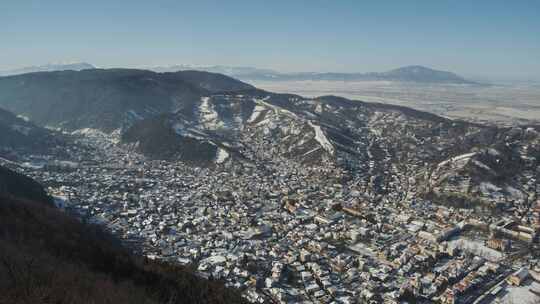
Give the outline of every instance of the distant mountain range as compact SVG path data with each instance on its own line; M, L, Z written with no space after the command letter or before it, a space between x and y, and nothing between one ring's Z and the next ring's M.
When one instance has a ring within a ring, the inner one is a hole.
M23 74L27 73L40 72L60 71L67 70L71 70L78 71L88 69L93 69L96 67L90 64L82 62L82 63L55 64L49 64L38 66L33 66L10 70L0 71L0 76L5 76Z
M351 73L329 72L304 72L284 73L268 69L264 69L249 67L239 67L218 65L214 66L173 65L162 67L151 67L147 69L159 73L185 71L202 71L222 74L245 81L302 81L306 80L319 81L393 81L406 82L454 84L476 84L476 82L468 80L451 72L437 70L422 66L414 65L399 68L384 72ZM0 76L6 76L37 72L64 71L70 70L75 71L79 71L89 69L96 69L96 67L88 63L83 63L59 64L50 64L5 71L0 71Z
M216 73L220 73L245 81L261 80L268 81L302 81L306 80L321 81L390 81L452 84L476 84L475 82L466 79L451 72L437 70L417 65L403 67L384 72L352 73L324 72L309 72L283 73L267 69L261 69L248 67L204 66L176 65L174 66L149 68L157 72L170 72L186 70L198 70Z

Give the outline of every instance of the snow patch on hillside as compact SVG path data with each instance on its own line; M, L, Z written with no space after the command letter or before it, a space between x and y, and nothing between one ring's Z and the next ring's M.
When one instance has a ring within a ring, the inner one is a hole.
M268 97L266 98L261 100L255 99L253 100L258 104L264 106L273 110L275 114L280 115L278 114L283 114L287 116L291 117L295 119L299 119L299 117L294 113L288 110L284 109L280 107L275 106L264 101L269 98Z
M302 156L307 156L321 149L321 147L317 147L309 151L304 153Z
M84 129L79 129L72 132L71 133L72 135L85 136L83 137L94 138L98 138L102 140L106 141L110 143L117 144L120 142L121 134L121 130L117 129L108 134L100 130L92 128L82 128Z
M315 108L315 112L320 114L321 112L322 114L323 108L323 107L321 103L318 103Z
M229 154L225 149L219 148L217 152L216 158L215 162L219 164L224 162L228 159L230 155Z
M21 114L18 114L17 117L25 121L25 122L29 122L30 121L29 117L26 116Z
M499 187L490 182L482 182L481 181L480 186L481 191L488 193L491 192L495 192L500 191L503 189Z
M308 124L314 129L315 133L315 140L329 153L333 155L334 155L335 151L333 146L328 139L322 130L320 126L316 125L309 121Z
M263 120L262 120L255 125L260 126L267 124L268 124L272 121L271 120L267 118Z
M475 154L476 156L476 152L472 152L472 153L463 154L455 157L453 157L438 164L438 166L439 168L449 163L459 165L463 165L467 163Z
M80 135L92 137L103 137L107 136L105 133L97 129L89 128L82 128L84 129L79 129L72 132L70 133L73 135Z
M493 174L495 174L495 171L491 168L485 164L477 160L473 160L473 163L477 166Z
M213 104L210 103L210 97L201 97L201 103L198 110L199 114L199 118L201 122L205 128L214 130L221 127L222 125L218 118L218 114L215 110Z
M173 130L179 135L185 137L190 137L199 140L204 140L206 135L206 134L203 133L195 129L191 128L186 128L183 124L179 123L177 123L173 125Z
M261 114L266 109L265 107L258 104L257 104L253 110L253 111L251 115L247 121L249 123L253 123Z

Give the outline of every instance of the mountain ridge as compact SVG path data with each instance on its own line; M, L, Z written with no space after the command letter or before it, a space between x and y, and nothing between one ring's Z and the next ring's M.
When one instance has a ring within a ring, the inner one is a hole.
M182 71L201 71L222 74L242 80L293 81L313 80L326 81L394 81L428 83L475 84L479 83L466 79L454 73L435 69L419 65L413 65L405 66L382 72L366 72L362 73L356 72L280 72L270 69L258 68L243 66L227 66L221 65L205 66L201 66L182 64L167 66L161 66L142 68L159 73L166 73ZM84 62L79 63L59 64L49 64L38 66L25 67L11 70L0 71L0 76L8 76L39 72L61 71L68 70L80 71L87 69L98 69L94 65Z
M205 95L224 90L252 89L252 86L224 75L193 71L186 71L171 73L156 73L151 71L132 69L91 69L93 70L41 72L11 76L0 77L0 106L18 114L24 115L41 125L49 125L74 130L84 128L95 128L105 130L109 132L140 118L152 116L156 114L176 111Z
M348 72L293 72L287 73L279 72L269 69L264 69L247 67L205 66L175 65L176 66L148 68L151 70L162 71L197 70L220 73L246 81L252 80L277 81L303 81L307 80L320 81L395 81L408 82L431 83L458 84L479 84L466 79L451 72L434 69L419 65L411 65L398 68L383 72L368 72L362 73Z
M93 69L97 68L93 65L85 62L79 62L75 63L70 63L62 64L64 63L54 64L48 64L36 66L32 66L15 69L0 71L0 76L7 76L38 72L62 71L65 70L73 70L78 71L88 69Z

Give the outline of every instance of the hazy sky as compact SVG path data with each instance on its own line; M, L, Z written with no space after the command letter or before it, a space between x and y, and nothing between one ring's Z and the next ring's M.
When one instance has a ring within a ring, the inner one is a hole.
M401 1L319 0L302 1L254 0L246 1L224 0L217 1L99 0L46 0L38 1L16 0L0 0L0 70L52 62L73 61L85 61L101 67L134 67L177 64L250 66L271 68L283 71L382 71L400 66L418 64L456 72L465 75L484 75L540 78L540 1L454 0Z

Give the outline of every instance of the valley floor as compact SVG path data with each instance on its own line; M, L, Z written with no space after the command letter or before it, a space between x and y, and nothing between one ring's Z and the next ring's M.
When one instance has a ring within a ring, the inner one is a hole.
M536 84L501 84L485 86L475 85L436 85L392 82L388 81L360 81L356 82L328 81L254 81L254 85L269 91L292 93L308 97L313 97L327 95L334 95L369 102L376 102L400 105L434 113L441 116L456 119L461 119L473 122L502 125L531 124L540 124L540 86Z

